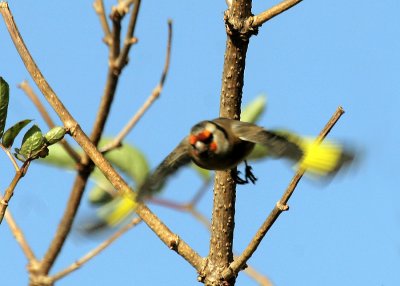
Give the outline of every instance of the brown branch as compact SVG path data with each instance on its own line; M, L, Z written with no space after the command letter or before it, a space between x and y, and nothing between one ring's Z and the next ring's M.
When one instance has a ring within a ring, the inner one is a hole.
M16 223L14 219L9 210L7 210L5 214L5 219L15 239L20 246L22 250L30 264L37 262L37 260L22 231Z
M201 275L206 285L233 285L235 282L235 277L231 277L227 280L220 280L222 270L229 266L233 259L233 237L235 221L235 211L236 185L233 180L230 171L217 171L215 177L211 233L209 255L208 253L207 267ZM227 36L223 70L220 103L220 116L232 119L240 119L242 93L244 78L245 61L249 41L250 33L241 29L242 25L252 15L251 10L251 0L235 0L225 13L225 20L227 31Z
M55 124L44 106L41 102L39 98L27 81L24 81L18 85L19 89L20 87L30 99L38 110L40 114L43 118L49 128L51 128L55 127ZM65 139L63 139L60 143L72 159L77 163L79 163L81 159L80 155L79 155Z
M133 43L133 35L140 6L140 0L136 0L136 2L133 9L128 27L129 41L126 38L121 54L120 51L120 33L122 16L118 11L118 9L114 9L111 15L111 18L113 22L112 41L110 49L109 67L106 84L100 105L90 137L93 143L97 145L101 137L107 119L109 114L114 97L121 72L123 68L126 64L128 55L130 48Z
M87 163L81 165L79 169L73 185L72 190L67 201L67 204L55 234L51 241L50 245L43 258L41 262L40 269L41 274L47 274L53 265L62 248L71 229L74 220L83 195L84 190L86 186L88 179L91 173L91 169L83 166L87 166Z
M252 25L255 28L259 27L266 22L271 19L285 11L291 8L301 2L303 0L285 0L269 9L257 15L253 16L253 20Z
M261 286L273 286L272 282L265 276L261 274L251 266L247 266L244 270L244 271L250 278L254 280Z
M105 11L104 4L103 0L95 0L93 4L93 7L99 18L102 29L103 29L104 35L103 41L109 46L110 46L112 41L111 38L111 33L109 25L107 20Z
M9 158L13 165L16 172L18 172L19 168L19 167L13 155L11 154L10 149L6 148L1 144L0 143L0 148L3 149L3 150Z
M23 164L20 169L16 172L12 181L8 187L7 188L4 195L0 201L0 223L1 225L3 219L10 200L14 193L15 188L17 185L19 181L26 173L28 169L30 164L30 160L26 160Z
M113 27L111 35L112 39L110 49L110 60L111 68L115 68L116 62L117 59L120 53L120 44L121 26L121 22L124 15L120 13L117 9L114 8L111 13L110 18L112 22L112 27ZM120 71L116 70L115 69L115 74L118 75Z
M25 45L12 16L7 3L2 2L0 6L0 11L5 21L7 28L19 54L28 71L47 100L76 141L99 169L111 183L119 194L130 197L133 191L129 186L97 149L84 132L76 121L64 106L50 86L38 68ZM154 214L143 204L139 204L136 211L139 216L153 231L163 242L178 253L199 271L203 266L203 259L191 247L178 237Z
M94 167L94 163L90 159L86 152L82 157L77 175L65 210L55 235L42 261L41 270L42 274L47 274L61 250L69 233L76 215L79 206L89 177ZM111 105L113 101L121 69L116 68L115 63L119 54L121 21L123 16L114 10L111 17L113 22L112 41L110 48L109 65L108 75L104 92L91 134L90 139L96 147L102 135L110 111ZM77 124L71 115L71 127L74 128ZM86 140L86 134L83 135Z
M133 44L137 42L137 40L134 36L134 33L138 16L139 11L141 2L141 0L133 0L133 5L134 5L129 22L125 38L121 52L117 60L116 66L121 70L127 63L128 56L130 49Z
M121 145L121 143L127 135L142 117L149 108L160 95L162 91L164 84L169 68L171 52L172 32L172 22L170 19L168 22L168 38L167 45L165 62L160 81L154 89L146 101L120 132L113 141L112 141L100 151L106 152L115 148Z
M177 211L188 212L196 219L202 224L211 232L211 224L208 218L198 211L195 206L197 203L199 198L204 194L204 190L206 190L210 182L209 180L206 180L195 195L193 199L188 203L183 203L183 204L165 200L157 198L153 198L149 201L151 202ZM246 265L244 271L247 275L258 283L263 286L272 286L271 281L267 277L256 271L252 266Z
M268 231L282 212L289 209L287 203L294 191L296 187L303 175L305 171L300 169L294 176L285 192L274 208L266 219L242 254L230 264L228 268L222 274L225 279L236 276L238 272L242 269L255 251ZM344 112L343 108L339 107L321 132L316 140L319 144L325 138L336 123Z
M50 277L52 280L54 282L64 277L70 273L78 269L83 265L99 254L109 246L116 240L129 230L134 227L141 222L141 218L133 218L131 222L124 226L116 232L109 238L100 244L95 248L63 270Z

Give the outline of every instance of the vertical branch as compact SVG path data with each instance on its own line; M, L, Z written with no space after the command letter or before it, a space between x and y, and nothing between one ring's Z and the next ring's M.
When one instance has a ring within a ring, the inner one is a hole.
M133 3L134 6L132 10L127 30L126 37L123 44L122 51L120 48L121 16L119 9L114 9L111 18L113 23L112 40L110 50L109 69L107 77L107 80L102 99L90 138L96 146L100 138L102 133L107 119L116 90L120 74L128 60L128 55L132 44L136 42L136 38L134 38L134 34L141 1L139 0L135 0Z
M225 56L222 79L222 84L220 102L220 116L233 119L240 119L242 93L244 78L245 61L249 38L251 34L244 25L251 16L251 0L238 0L233 2L229 9L225 13L225 18L227 33ZM206 272L207 279L206 284L212 284L220 280L219 276L224 268L228 267L233 260L233 253L232 249L233 245L234 219L235 211L236 185L232 178L230 171L216 171L214 187L214 196L211 233L211 238L208 261L208 268ZM234 285L235 278L233 277L227 283Z
M287 204L290 198L294 192L305 171L304 169L299 169L294 176L286 190L274 208L256 233L251 241L241 255L236 258L224 272L222 276L226 279L229 279L229 277L235 277L238 273L245 265L248 260L256 250L259 245L266 234L275 222L281 213L288 210L289 208ZM318 136L316 140L317 143L321 143L336 123L344 113L343 107L339 107L328 122Z
M108 45L112 44L111 43L111 34L109 26L107 20L106 16L105 11L103 0L95 0L93 4L93 7L95 11L98 15L102 29L103 29L104 35L103 41Z

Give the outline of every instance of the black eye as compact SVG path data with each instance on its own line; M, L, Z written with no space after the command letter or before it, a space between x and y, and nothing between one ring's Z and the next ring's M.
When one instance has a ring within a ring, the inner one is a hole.
M202 140L202 142L208 145L209 144L213 141L213 136L211 133L210 135Z

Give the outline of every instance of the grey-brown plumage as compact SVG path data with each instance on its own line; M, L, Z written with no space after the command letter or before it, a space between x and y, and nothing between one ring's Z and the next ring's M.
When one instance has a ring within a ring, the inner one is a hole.
M321 163L321 167L327 163L333 165L317 171L322 174L337 171L341 165L345 163L345 160L341 160L344 154L352 154L344 152L340 146L332 144L328 144L327 151L322 148L318 149L322 161L326 158L329 158L329 162L319 162L319 156L313 157L311 163L305 161L306 155L310 146L314 148L312 152L316 153L314 145L291 133L286 134L281 132L267 130L254 124L225 118L219 118L209 121L203 121L193 126L189 135L183 139L180 143L161 163L148 177L139 189L138 194L139 199L151 194L159 190L165 182L169 176L176 172L180 167L187 164L192 161L199 166L205 169L214 170L227 170L233 168L246 159L253 149L256 143L267 147L270 156L287 158L295 162L306 162L305 167L312 167ZM325 153L330 151L334 151L334 157L329 152L329 156L324 157ZM248 166L245 170L251 170Z

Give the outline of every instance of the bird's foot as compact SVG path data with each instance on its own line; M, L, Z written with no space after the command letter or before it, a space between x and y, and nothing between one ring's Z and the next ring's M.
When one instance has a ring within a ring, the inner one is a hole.
M253 173L252 171L252 167L248 165L246 161L245 162L245 177L244 179L239 176L239 174L242 172L235 170L237 171L232 172L232 176L235 183L240 184L245 184L249 183L249 179L254 185L257 180L257 179Z
M257 181L257 179L253 173L252 171L252 167L248 165L246 161L245 162L245 177L246 181L250 180L254 185L256 181Z

